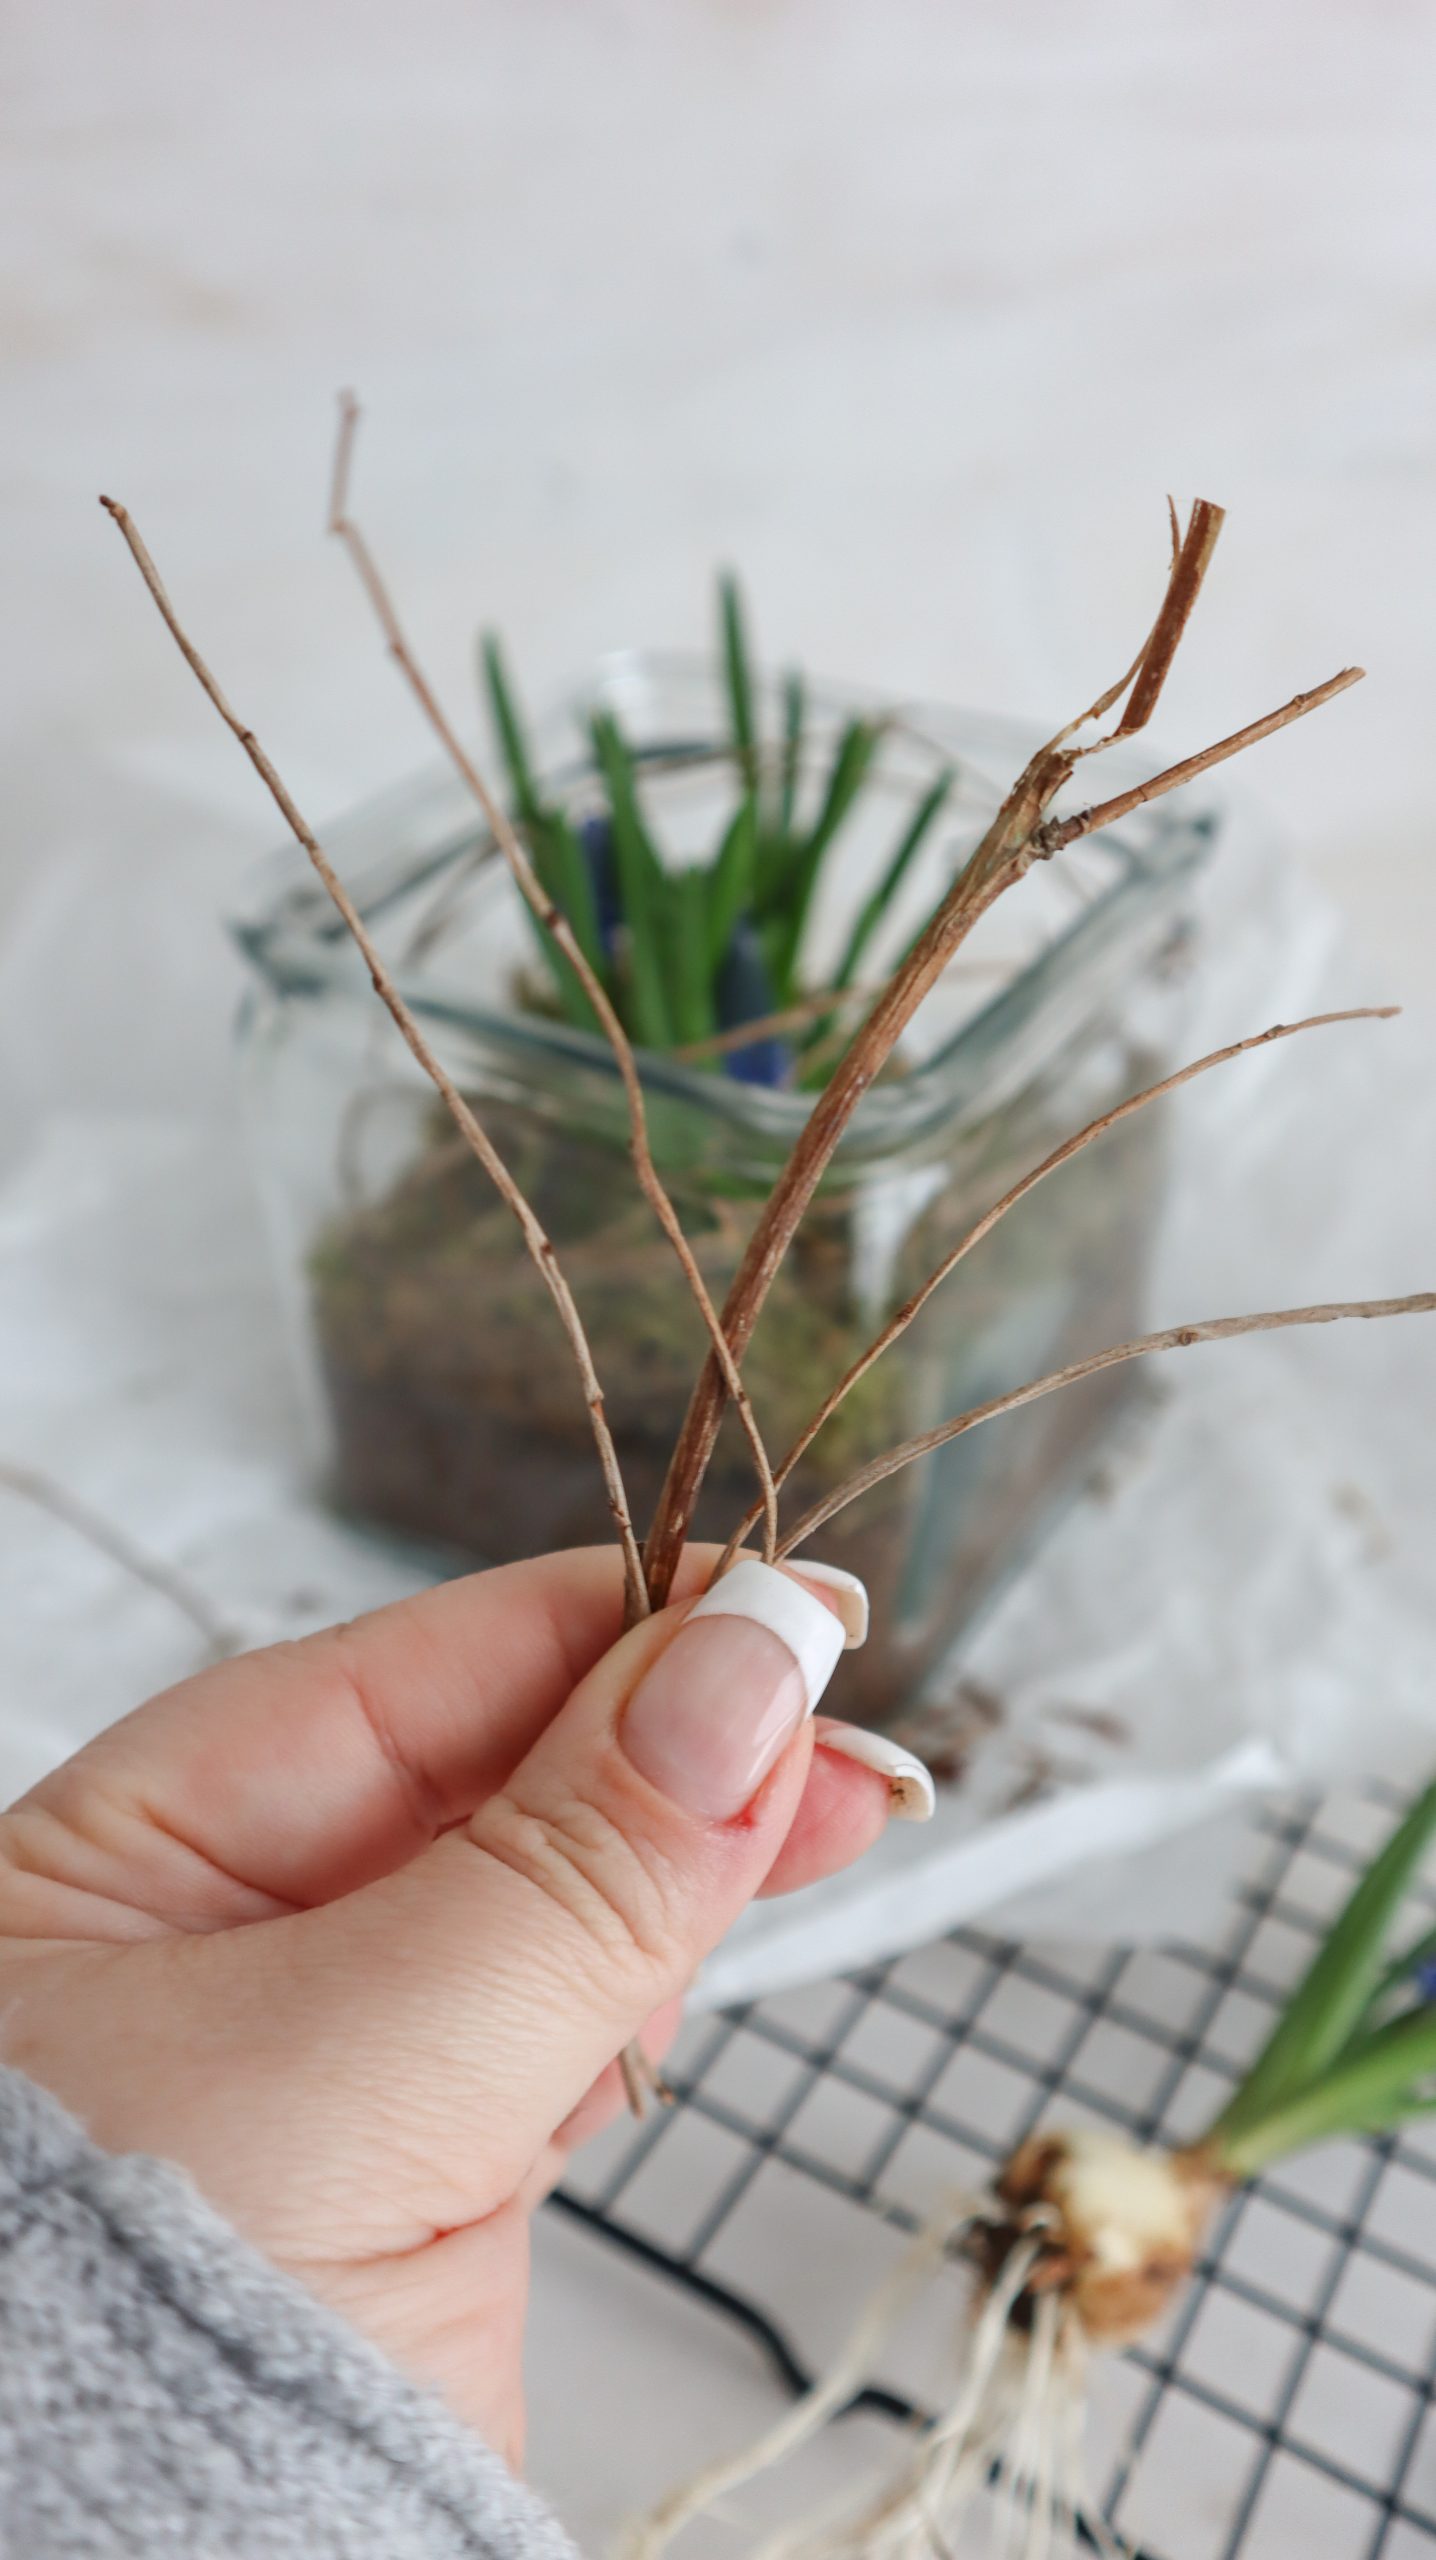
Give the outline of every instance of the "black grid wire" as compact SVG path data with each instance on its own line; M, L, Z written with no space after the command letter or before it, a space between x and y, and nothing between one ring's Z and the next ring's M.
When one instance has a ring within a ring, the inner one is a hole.
M678 2103L637 2126L625 2122L582 2155L556 2204L747 2329L789 2392L837 2347L841 2331L805 2341L794 2276L807 2247L853 2267L852 2314L880 2264L885 2225L913 2230L951 2189L976 2186L1038 2121L1105 2123L1141 2141L1190 2139L1209 2120L1268 2030L1275 2010L1398 1808L1385 1792L1262 1814L1252 1827L1246 1874L1219 1942L1133 1950L1007 1944L968 1930L867 1971L691 2022L669 2068ZM1227 2207L1195 2276L1160 2332L1110 2365L1119 2416L1093 2446L1101 2503L1112 2525L1151 2560L1409 2560L1436 2547L1436 2118L1377 2141L1336 2145L1275 2169ZM907 2422L932 2384L928 2366L875 2372L860 2405Z

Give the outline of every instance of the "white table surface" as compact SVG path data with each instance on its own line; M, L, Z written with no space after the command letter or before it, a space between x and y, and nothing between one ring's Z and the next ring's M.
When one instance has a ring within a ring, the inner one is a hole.
M739 561L769 645L878 682L1021 712L1068 714L1124 662L1161 574L1166 489L1224 500L1233 520L1162 721L1173 752L1205 742L1356 656L1372 680L1319 719L1261 750L1247 777L1346 905L1391 994L1430 1011L1436 995L1436 875L1429 814L1432 597L1436 590L1436 16L1413 0L1349 11L1326 0L1018 0L530 0L409 0L409 6L12 0L3 37L4 773L0 930L36 1001L0 1022L0 1161L16 1158L56 1107L205 1108L228 1130L233 967L213 923L245 858L275 833L256 787L180 674L93 499L103 486L132 504L221 673L317 815L342 807L422 759L426 747L320 530L333 389L356 381L372 408L358 494L442 681L463 701L475 622L501 623L534 692L549 690L614 642L700 639L713 563ZM768 2405L761 2383L690 2311L565 2229L540 2235L534 2371L536 2470L585 2531Z

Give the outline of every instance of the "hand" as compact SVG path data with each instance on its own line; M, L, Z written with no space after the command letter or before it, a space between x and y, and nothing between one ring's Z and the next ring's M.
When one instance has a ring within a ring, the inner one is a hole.
M0 2004L7 2059L53 2090L103 2145L177 2160L243 2233L516 2458L522 2434L520 2354L527 2285L528 2217L572 2143L620 2105L615 2055L647 2025L650 2049L670 2031L691 1972L751 1899L832 1873L869 1846L917 1764L847 1727L808 1721L809 1691L826 1680L861 1593L746 1564L721 1587L730 1611L747 1590L751 1613L688 1615L714 1568L712 1551L689 1550L674 1605L622 1637L618 1555L593 1549L480 1573L320 1635L227 1662L158 1697L101 1736L0 1819Z

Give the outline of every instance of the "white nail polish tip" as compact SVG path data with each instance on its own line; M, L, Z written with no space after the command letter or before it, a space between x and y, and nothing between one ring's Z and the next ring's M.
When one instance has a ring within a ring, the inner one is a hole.
M888 1781L892 1814L895 1819L923 1822L931 1818L936 1808L936 1787L930 1771L917 1756L885 1737L852 1725L833 1723L821 1732L817 1747L843 1755L880 1774Z
M836 1608L843 1626L848 1649L862 1646L869 1630L869 1599L866 1587L858 1576L845 1569L802 1557L789 1561L788 1570L833 1592Z
M795 1575L833 1592L835 1611L843 1628L846 1647L852 1649L864 1644L869 1631L870 1608L867 1588L860 1578L846 1569L802 1558L785 1560L784 1568L788 1575ZM755 1560L744 1550L735 1561L744 1562Z
M829 1682L845 1642L845 1628L839 1617L787 1574L756 1559L744 1557L697 1601L689 1613L690 1619L721 1614L742 1617L766 1626L794 1656L804 1680L807 1715L811 1715Z

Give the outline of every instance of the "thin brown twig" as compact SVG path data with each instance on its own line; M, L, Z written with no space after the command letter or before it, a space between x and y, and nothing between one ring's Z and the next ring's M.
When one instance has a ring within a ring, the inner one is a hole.
M395 986L357 908L263 747L234 711L209 668L181 624L151 556L125 506L104 495L99 502L117 524L166 627L209 700L244 751L318 875L366 963L373 984L415 1060L439 1092L453 1120L516 1219L531 1258L551 1296L576 1360L610 1507L623 1551L627 1605L631 1618L647 1615L649 1603L640 1553L591 1348L550 1238L496 1147L442 1065Z
M545 890L510 819L456 733L408 643L386 585L363 534L348 512L349 481L360 410L353 393L341 394L327 527L344 545L374 611L388 649L435 734L477 802L525 902L569 962L593 1008L618 1067L627 1103L631 1152L637 1180L675 1254L706 1331L726 1394L736 1407L759 1481L765 1557L773 1557L778 1537L777 1496L767 1451L734 1355L671 1198L661 1180L652 1154L643 1089L632 1046L607 992L560 908Z
M55 1518L135 1579L165 1597L203 1637L210 1658L223 1659L242 1650L244 1639L237 1629L229 1625L188 1577L134 1543L122 1529L46 1473L16 1462L0 1459L0 1486Z
M984 912L1040 857L1034 831L1051 798L1076 763L1071 749L1044 748L1030 763L946 897L840 1058L756 1221L724 1306L722 1321L736 1358L741 1359L774 1277L850 1118L933 985ZM725 1394L722 1372L711 1357L700 1374L678 1439L644 1554L649 1587L658 1606L666 1599L722 1416Z
M826 1011L870 1001L877 989L853 987L819 990L789 1007L743 1022L678 1047L667 1053L681 1063L699 1063L740 1050L751 1043L779 1036L788 1031L799 1029Z
M740 1361L777 1270L852 1115L938 977L991 904L1055 849L1042 838L1046 812L1085 751L1070 744L1071 724L1032 756L963 870L839 1059L757 1221L723 1309L724 1331ZM654 1601L666 1599L721 1421L726 1385L718 1363L710 1357L696 1382L645 1548L645 1567ZM1162 605L1135 669L1141 714L1129 707L1121 731L1128 736L1148 718L1208 568L1223 511L1198 500L1170 572ZM1106 708L1124 689L1125 677L1100 700Z
M1224 520L1224 510L1210 501L1196 499L1175 558L1164 602L1141 662L1125 712L1111 736L1114 742L1138 733L1149 724L1202 587Z
M1274 734L1318 708L1365 677L1365 669L1351 665L1316 687L1293 697L1286 704L1209 747L1107 801L1046 823L1040 831L1045 851L1054 852L1179 787L1232 756Z
M1169 493L1167 501L1170 542L1170 554L1166 585L1157 618L1130 665L1085 711L1068 724L1053 743L1061 745L1093 721L1103 717L1133 685L1150 656L1167 611L1170 594L1181 565L1183 536L1174 501ZM1222 509L1211 510L1205 501L1196 504L1217 517L1216 528L1205 548L1202 575L1209 563L1223 517ZM1100 752L1112 742L1109 735L1088 742L1079 750L1082 758Z
M779 1490L844 1399L914 1320L947 1277L1038 1184L1123 1121L1214 1068L1254 1050L1314 1029L1363 1020L1396 1018L1401 1008L1392 1006L1350 1008L1321 1014L1288 1024L1278 1024L1206 1054L1107 1110L1066 1140L1007 1190L966 1232L834 1385L779 1463L775 1473ZM750 1510L734 1533L722 1562L725 1568L754 1527L757 1514Z
M626 2100L632 2115L640 2119L646 2114L648 2098L652 2097L660 2106L669 2107L675 2103L674 2092L664 2077L660 2067L649 2054L639 2038L634 2038L618 2055L618 2063Z
M989 1420L1118 1365L1150 1354L1255 1333L1355 1319L1384 1318L1407 1313L1436 1312L1436 1290L1389 1299L1335 1303L1209 1320L1168 1328L1100 1351L976 1407L884 1453L816 1503L784 1537L778 1553L784 1558L851 1502L898 1471Z

